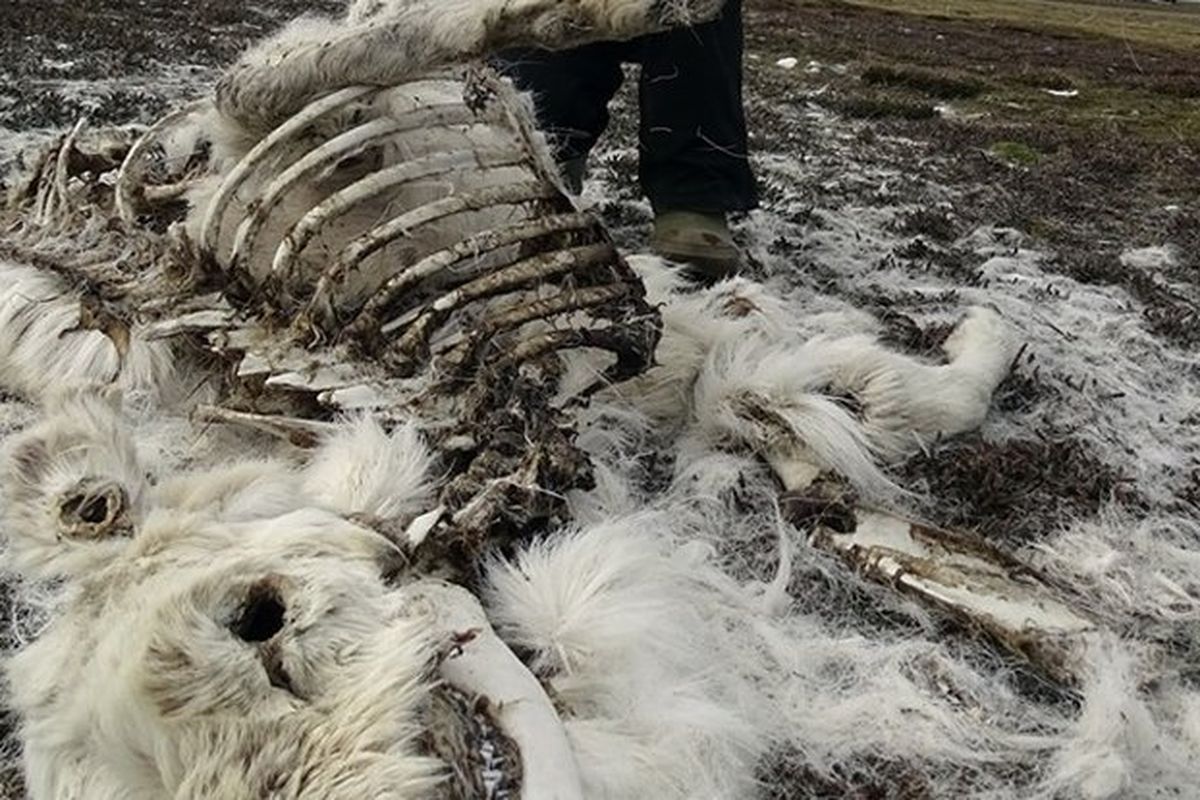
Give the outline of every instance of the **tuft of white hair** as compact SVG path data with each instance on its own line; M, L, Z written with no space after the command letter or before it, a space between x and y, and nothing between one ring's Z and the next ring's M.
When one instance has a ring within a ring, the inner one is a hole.
M173 360L169 345L163 342L147 342L133 329L127 336L115 337L102 331L82 328L83 310L80 296L52 273L0 260L0 386L35 400L44 400L60 387L83 384L109 384L128 390L160 392L173 385Z
M363 416L346 420L317 450L304 471L303 488L309 501L345 515L360 514L383 519L393 519L427 510L434 499L436 484L434 476L435 457L425 442L419 428L411 422L401 423L388 433L374 417Z
M87 387L64 390L51 396L46 418L8 441L4 450L0 486L2 492L3 524L7 541L6 566L30 577L49 578L82 574L122 549L145 514L151 489L131 434L120 412L120 393L111 389Z
M865 494L878 495L895 490L878 465L904 457L942 438L974 429L984 422L994 391L1007 373L1017 350L1007 325L994 311L973 307L945 344L948 364L933 365L887 349L870 336L816 337L802 343L758 334L720 341L710 352L696 380L693 402L698 426L715 440L732 439L749 445L769 460L791 489L806 484L824 470L836 472Z
M533 671L546 676L567 717L566 728L576 753L588 798L741 798L753 795L755 768L771 740L770 723L752 699L755 662L727 632L735 628L733 604L718 586L727 579L708 560L708 549L676 545L666 532L674 522L661 513L645 512L616 518L581 530L562 532L523 551L514 562L491 564L485 593L490 617L504 640L531 653Z
M1139 687L1139 675L1144 674L1141 648L1119 641L1115 636L1105 635L1091 643L1082 690L1083 706L1071 729L1067 731L1062 747L1055 755L1049 786L1061 793L1089 800L1115 800L1135 795L1135 787L1145 780L1162 788L1170 788L1180 797L1194 793L1196 785L1196 766L1200 753L1194 740L1189 741L1187 708L1182 709L1182 736L1173 736L1154 716ZM1180 699L1195 704L1195 694L1188 692Z

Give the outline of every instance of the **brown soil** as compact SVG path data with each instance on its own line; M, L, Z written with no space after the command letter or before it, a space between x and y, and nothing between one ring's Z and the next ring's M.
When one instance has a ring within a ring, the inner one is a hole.
M1199 292L1167 292L1160 279L1119 266L1117 247L1149 246L1169 239L1179 248L1181 262L1168 280L1200 284L1200 212L1194 188L1200 181L1200 55L1105 38L902 14L818 0L753 0L748 8L748 48L759 57L748 62L752 117L768 148L776 145L782 119L768 100L803 103L817 86L826 89L817 101L848 116L868 119L875 130L929 144L929 151L952 157L899 164L905 172L969 191L971 200L941 232L944 239L984 223L1014 227L1038 237L1038 244L1059 253L1062 272L1081 280L1122 285L1151 307L1147 315L1155 331L1183 344L1195 344ZM772 67L781 55L846 66L844 74L825 72L808 79ZM1080 103L1047 95L1046 89L1077 89ZM928 112L947 100L960 112L956 118ZM1029 158L1015 161L997 155L998 143Z
M0 6L0 126L18 130L69 125L85 114L96 124L154 120L166 110L169 100L153 88L115 88L101 97L84 100L62 89L65 81L149 77L166 66L208 68L230 63L246 45L302 13L333 12L342 5L334 0L270 0L251 4L230 0L214 0L202 3L115 0L81 3L70 0L6 0Z

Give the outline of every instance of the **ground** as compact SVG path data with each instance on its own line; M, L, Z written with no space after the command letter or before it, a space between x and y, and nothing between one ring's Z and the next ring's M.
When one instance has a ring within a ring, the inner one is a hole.
M897 470L898 480L915 494L902 502L936 523L974 529L1015 553L1058 552L1061 537L1099 521L1169 530L1180 546L1200 546L1194 521L1200 510L1200 258L1200 10L1110 3L954 0L920 3L747 0L746 102L764 206L735 223L752 274L788 293L813 312L853 308L874 315L889 342L932 357L963 304L992 303L1020 326L1028 341L983 431L933 446ZM301 12L327 10L338 3L302 1L95 0L85 12L67 0L9 0L0 7L0 168L43 129L65 126L86 113L95 123L148 122L182 98L203 92L218 68L262 32ZM631 250L643 244L651 214L636 188L636 120L628 91L618 98L614 124L595 155L586 195ZM797 773L795 797L933 797L920 775L884 761L861 774L849 766L836 781ZM1148 574L1159 567L1156 533L1129 534L1129 543L1108 543ZM1160 635L1186 656L1200 646L1200 635L1169 628ZM1132 631L1140 617L1131 612L1116 622ZM1200 588L1182 583L1194 604Z
M764 186L764 213L753 214L741 230L759 276L780 275L843 295L879 316L892 340L918 351L933 352L948 329L940 319L925 327L914 320L931 297L821 274L837 260L813 249L830 214L849 214L866 229L879 223L887 234L860 254L913 273L931 273L946 292L985 286L980 258L962 238L983 225L1010 228L1023 233L1023 246L1039 251L1045 271L1087 285L1120 287L1136 305L1148 330L1187 353L1200 344L1200 215L1193 188L1200 184L1200 76L1194 49L1172 49L1071 28L1068 11L1089 8L1085 29L1125 8L1075 3L937 3L938 17L879 9L890 4L759 0L747 5L747 100L752 139ZM1053 417L1003 443L967 436L905 466L904 476L937 499L936 520L1021 542L1114 501L1135 509L1144 502L1124 462L1110 463ZM629 202L635 197L632 115L613 115L619 122L602 159L603 206L617 229L629 228L631 245L648 218ZM1087 376L1047 375L1031 349L1002 390L996 405L1006 412L1026 412L1054 393L1071 392ZM1200 14L1166 10L1180 43L1200 48ZM1180 509L1196 510L1200 477L1193 459L1175 494ZM1171 257L1138 267L1121 261L1125 251L1166 246ZM1012 6L1027 9L1019 19L1010 18ZM996 12L990 19L978 18L985 6Z

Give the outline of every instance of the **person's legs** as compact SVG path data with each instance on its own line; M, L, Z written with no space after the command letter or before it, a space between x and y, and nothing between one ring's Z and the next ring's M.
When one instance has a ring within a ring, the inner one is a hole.
M602 42L564 51L555 52L533 49L506 52L496 60L501 71L512 78L517 87L532 94L540 128L548 134L556 158L562 166L569 182L578 191L588 153L605 129L609 120L608 103L622 84L621 62L627 46L620 43Z
M695 27L674 30L644 38L639 49L642 71L640 83L640 175L642 187L657 212L688 211L717 215L754 208L757 204L757 189L747 156L747 134L742 98L742 69L743 39L741 0L728 0L719 19Z

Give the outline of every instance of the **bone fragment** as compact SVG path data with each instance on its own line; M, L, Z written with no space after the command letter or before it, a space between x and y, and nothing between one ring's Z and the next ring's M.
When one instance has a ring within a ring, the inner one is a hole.
M448 372L454 372L474 361L480 349L500 333L539 319L549 319L562 314L603 305L615 301L629 291L629 287L620 283L580 289L566 289L549 298L525 303L501 313L485 317L478 321L474 329L464 340L443 356L439 363Z
M179 191L176 195L167 195L167 187L146 186L141 179L139 164L146 152L157 142L161 133L199 110L211 104L209 100L201 100L187 105L160 118L131 146L118 170L115 183L114 201L117 214L126 224L135 225L137 216L139 201L143 199L153 202L173 199L182 195L191 184L183 182L170 185L173 191Z
M1058 682L1074 685L1088 641L1100 630L1096 622L1070 606L1058 590L1032 568L965 533L941 530L883 512L855 509L853 530L841 532L819 525L810 536L811 545L838 556L865 575L935 607L984 632Z
M485 188L439 199L408 211L362 235L344 249L342 255L328 266L321 275L308 306L298 319L297 325L301 329L308 329L318 341L322 338L318 329L321 323L331 325L336 322L338 314L334 307L333 288L345 279L348 272L361 266L367 252L373 252L391 241L411 234L414 229L463 212L552 198L557 195L552 187L542 182L527 182L511 185ZM375 324L368 320L354 330L360 334L369 331Z
M208 405L200 405L193 413L193 420L199 423L218 423L242 426L263 432L284 440L298 447L310 449L316 446L324 439L332 435L338 428L333 424L304 419L239 411Z
M559 251L539 254L480 278L439 297L426 307L389 349L403 359L412 359L424 349L433 330L455 310L471 302L542 282L573 271L581 267L594 267L616 256L609 243L582 246Z
M339 162L388 137L419 127L462 125L470 122L477 116L469 109L457 103L423 109L395 118L381 118L362 124L327 141L307 153L273 179L253 204L253 210L239 226L229 260L230 268L234 268L253 252L254 242L273 212L292 189L307 183L324 169L336 166Z
M431 616L435 632L455 646L440 666L440 673L447 683L474 698L485 699L497 725L519 748L522 768L521 800L582 800L584 795L576 761L562 722L541 684L492 629L479 602L464 588L443 581L423 580L404 587L401 602L407 612Z
M475 234L448 247L430 254L391 278L369 298L358 315L355 329L362 332L377 321L379 314L406 291L415 288L425 281L442 275L457 264L468 259L477 258L501 248L559 232L582 229L595 222L589 215L578 213L569 213L544 216ZM352 261L340 270L351 270L371 252L386 243L373 232L359 240L365 243L353 250L347 248L343 255ZM329 306L328 299L330 280L320 284L310 306L314 313ZM331 313L326 313L320 321L327 324L333 321ZM402 236L401 228L393 232ZM502 267L508 264L499 264L495 267Z

